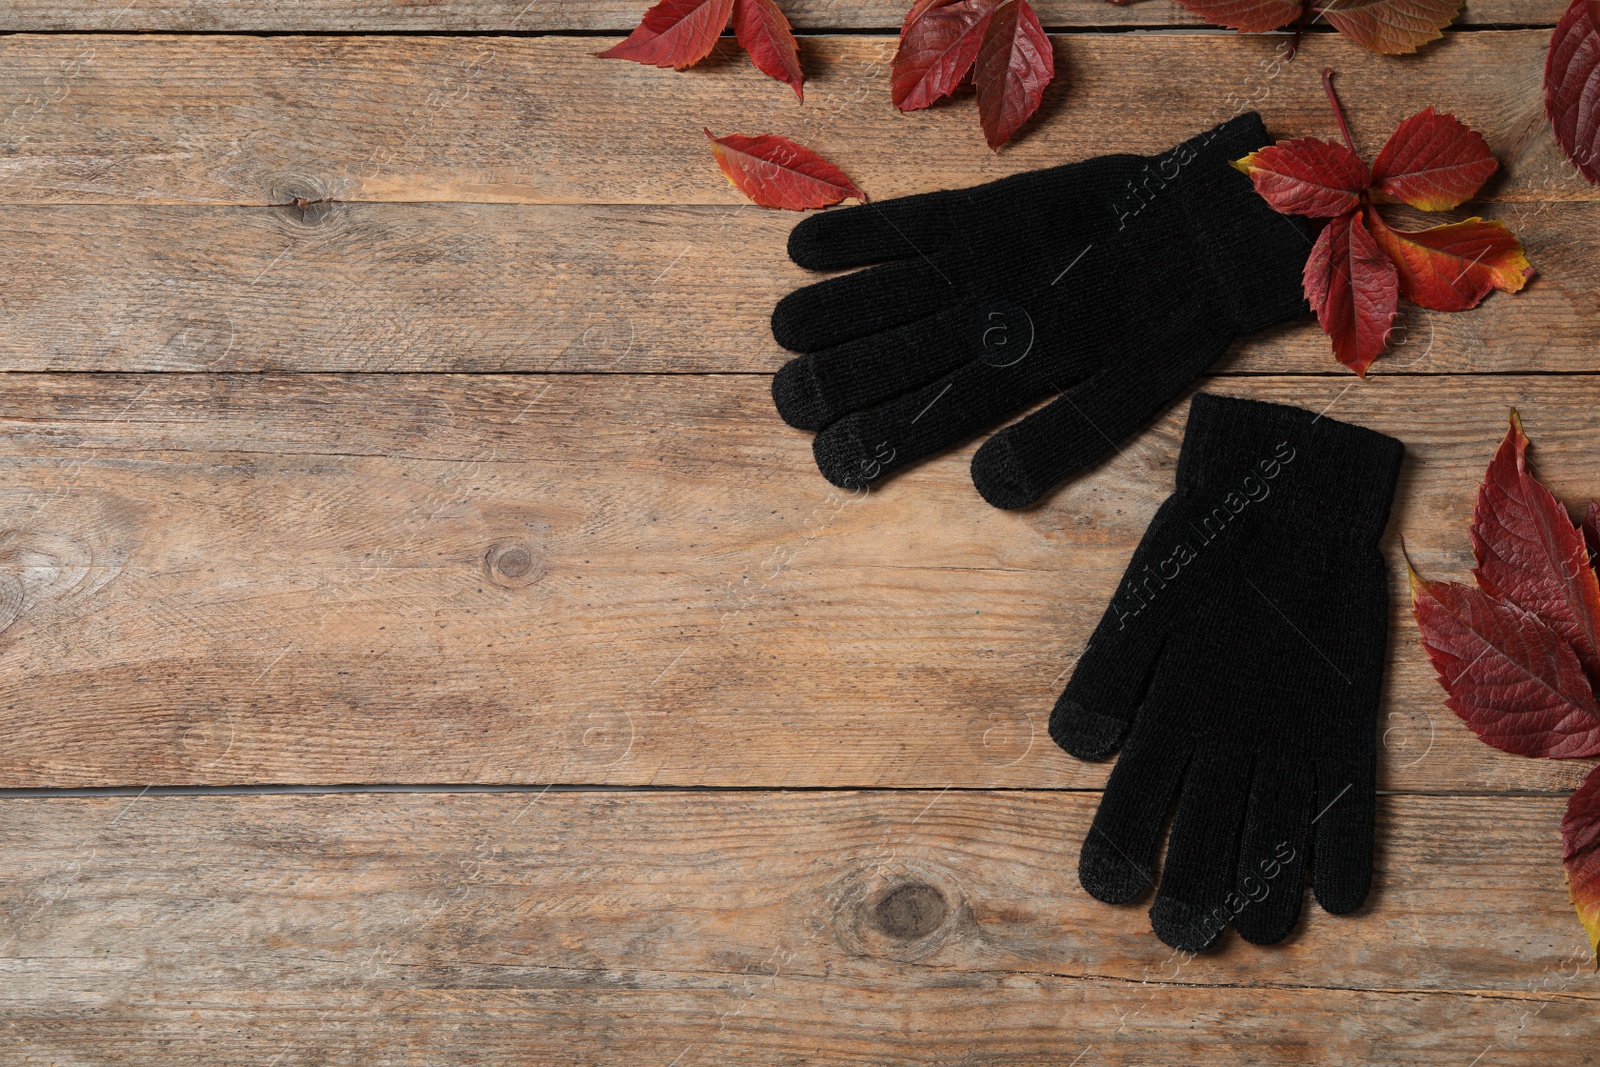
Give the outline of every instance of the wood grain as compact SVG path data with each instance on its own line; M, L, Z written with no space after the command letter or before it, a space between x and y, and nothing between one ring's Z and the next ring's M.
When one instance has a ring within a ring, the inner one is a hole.
M0 367L11 371L378 371L678 373L733 371L771 373L787 356L771 339L767 317L782 295L819 277L789 263L784 245L796 215L746 207L321 204L298 208L70 206L14 208L0 214L0 244L9 251L10 276L0 291ZM1519 234L1540 274L1521 295L1496 295L1470 314L1434 314L1408 305L1390 353L1374 365L1374 374L1593 370L1600 341L1600 296L1593 283L1593 265L1600 261L1600 204L1487 204L1481 213L1504 220ZM1309 320L1243 342L1217 369L1222 373L1329 373L1337 370L1327 338Z
M1009 514L980 505L968 481L970 444L855 498L830 489L813 468L808 436L781 425L762 376L112 375L0 375L0 605L1 704L11 724L0 767L3 786L272 782L591 782L773 786L1098 786L1107 768L1066 759L1045 737L1045 716L1153 512L1170 491L1185 409L1181 404L1104 466L1032 510ZM1349 376L1216 378L1219 391L1290 402L1401 436L1410 457L1389 536L1395 576L1401 535L1424 575L1460 578L1470 566L1467 526L1476 488L1513 404L1521 410L1543 478L1576 501L1597 490L1589 451L1600 381L1590 376L1354 379ZM1384 786L1405 791L1570 790L1587 766L1503 755L1478 742L1448 711L1420 648L1396 577Z
M1541 74L1549 33L1539 29L1457 33L1413 58L1377 56L1330 34L1311 39L1293 64L1276 59L1282 40L1214 33L1078 34L1055 38L1059 77L1029 129L997 156L984 146L970 99L904 116L887 103L891 36L806 37L802 53L812 77L804 106L736 54L681 73L592 57L610 38L18 35L0 38L0 203L219 203L256 205L325 200L565 203L733 204L741 201L714 168L702 131L787 134L828 156L875 198L974 184L1006 174L1111 151L1157 152L1249 106L1261 109L1274 136L1337 135L1318 75L1323 66L1336 67L1357 138L1369 154L1421 100L1436 103L1483 133L1508 170L1491 195L1509 201L1594 200L1596 190L1570 171L1543 115Z
M608 31L627 33L649 5L647 0L587 0L580 4L556 4L511 0L389 0L381 4L342 0L145 0L125 5L108 5L85 0L10 0L0 22L0 32L34 31L293 32L495 32ZM1127 27L1196 26L1204 23L1175 3L1159 0L1117 5L1100 0L1035 0L1034 6L1046 27ZM834 0L787 0L781 5L792 25L801 32L834 29L897 30L909 4L906 0L867 0L845 4ZM1455 26L1553 26L1566 6L1561 0L1469 0Z
M1144 905L1116 909L1090 899L1076 883L1075 852L1098 799L1090 794L925 792L883 794L611 793L6 799L0 831L0 912L7 920L0 1002L16 1062L360 1064L380 1049L386 1063L1005 1064L1070 1061L1122 1064L1465 1063L1492 1050L1496 1064L1596 1063L1591 1028L1597 997L1588 946L1563 890L1556 834L1559 798L1388 798L1381 806L1376 892L1354 916L1330 917L1308 902L1303 923L1286 943L1263 949L1226 934L1221 949L1195 958L1171 952L1149 932Z
M11 0L0 15L0 373L0 787L127 786L130 796L0 796L0 1062L124 1065L831 1064L871 1065L1596 1064L1592 956L1563 889L1558 832L1564 798L1593 764L1520 759L1483 746L1445 707L1406 610L1398 538L1428 577L1465 578L1472 496L1512 404L1521 409L1541 476L1574 505L1600 492L1594 473L1597 195L1567 169L1543 119L1539 75L1560 0L1469 0L1457 30L1413 59L1378 58L1321 31L1285 66L1282 39L1207 32L1173 3L1037 0L1063 71L1038 118L999 156L984 150L970 98L908 117L888 106L887 67L905 0L780 0L802 34L806 105L755 72L732 41L685 74L591 58L636 22L647 1ZM1409 457L1388 539L1394 621L1384 710L1377 879L1366 908L1341 919L1310 909L1288 942L1186 958L1159 944L1140 906L1104 907L1077 886L1074 860L1108 770L1061 754L1043 730L1049 708L1173 474L1185 403L1095 472L1022 514L988 510L969 487L969 443L857 499L829 489L769 403L766 376L783 360L764 323L774 300L808 278L781 255L793 215L748 208L714 171L699 130L786 133L831 157L876 198L964 185L1106 151L1154 151L1244 108L1260 107L1276 136L1335 135L1317 77L1334 66L1363 151L1429 102L1483 130L1506 166L1475 211L1510 223L1542 273L1527 292L1461 316L1412 313L1373 382L1333 372L1324 338L1306 323L1250 340L1224 359L1210 389L1303 405L1401 436ZM146 784L522 783L511 792L135 796Z

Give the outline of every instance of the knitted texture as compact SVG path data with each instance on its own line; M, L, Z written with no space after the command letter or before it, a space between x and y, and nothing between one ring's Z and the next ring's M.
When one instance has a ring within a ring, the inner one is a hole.
M1402 445L1392 438L1301 409L1200 393L1193 400L1174 493L1158 510L1050 718L1051 737L1076 757L1098 761L1123 748L1080 854L1079 879L1091 895L1110 903L1129 903L1154 883L1157 846L1176 799L1166 859L1150 914L1153 930L1169 945L1194 952L1210 946L1229 922L1252 943L1279 942L1298 920L1307 869L1317 898L1327 912L1346 913L1364 902L1371 878L1376 733L1389 610L1385 564L1378 548L1402 461Z
M986 441L971 463L976 488L995 507L1021 507L1104 457L1185 389L1236 338L1307 313L1300 278L1311 243L1305 221L1274 212L1229 163L1270 142L1259 116L1249 112L1158 156L1112 155L1006 178L977 188L920 195L816 214L794 227L788 245L793 262L814 270L879 265L797 290L780 301L771 318L775 338L797 353L775 376L772 395L783 419L798 428L816 431L814 453L821 472L836 485L856 489L898 468L992 428L1053 393L1057 400Z

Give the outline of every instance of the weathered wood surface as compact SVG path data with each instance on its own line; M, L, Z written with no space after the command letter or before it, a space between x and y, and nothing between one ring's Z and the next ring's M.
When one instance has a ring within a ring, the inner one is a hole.
M1168 34L1065 32L1054 40L1063 75L1032 125L998 156L984 149L970 98L908 117L888 106L887 63L906 0L781 0L803 36L807 103L755 72L737 47L685 74L590 57L635 23L647 2L268 0L12 0L0 14L0 37L0 203L0 511L0 788L166 784L567 783L625 788L465 793L0 798L0 1063L154 1065L1001 1064L1593 1064L1597 985L1558 861L1562 799L1592 764L1521 759L1485 747L1446 709L1407 612L1398 538L1429 577L1466 577L1472 496L1512 405L1521 408L1541 476L1573 504L1600 493L1594 458L1600 225L1593 189L1570 175L1543 122L1539 71L1561 0L1469 0L1458 31L1413 59L1383 58L1317 32L1293 65L1275 63L1285 39L1204 32L1173 3L1040 0L1045 24L1061 30L1191 27ZM967 184L1108 150L1153 151L1250 105L1279 136L1336 135L1317 75L1333 65L1364 152L1429 102L1482 129L1508 169L1472 210L1510 223L1542 273L1528 291L1464 315L1410 314L1400 343L1365 384L1335 370L1322 335L1304 323L1250 341L1224 359L1210 389L1298 404L1400 435L1410 452L1388 541L1394 606L1380 783L1380 814L1375 895L1350 918L1315 909L1284 945L1185 958L1159 944L1141 906L1104 907L1077 886L1074 861L1108 767L1074 762L1045 736L1047 711L1173 474L1185 403L1095 473L1021 514L987 509L969 487L970 444L853 499L829 489L771 410L766 377L782 360L764 325L775 298L807 278L781 255L792 214L746 208L713 167L700 130L785 133L830 155L876 198ZM569 35L305 37L359 31Z
M1180 405L1100 469L1031 510L1007 514L982 505L969 484L969 445L853 498L829 488L813 468L808 435L784 427L771 411L765 376L0 375L0 597L7 743L0 751L0 786L261 782L588 782L778 786L1097 786L1106 768L1067 759L1045 736L1046 714L1154 510L1170 491L1186 405ZM1297 404L1401 436L1410 454L1389 536L1395 625L1385 729L1384 787L1412 791L1572 789L1587 766L1509 756L1481 744L1447 710L1409 619L1398 538L1429 577L1462 577L1471 564L1467 527L1476 488L1513 404L1521 409L1542 477L1576 502L1599 490L1591 453L1600 381L1590 376L1404 377L1361 383L1346 376L1216 378L1218 390Z
M0 288L0 367L7 370L208 371L574 371L620 373L773 372L786 356L769 337L768 316L781 295L818 277L789 263L784 244L797 215L748 207L317 204L299 208L73 206L12 208L0 213L0 247L7 249L8 278ZM1517 296L1496 295L1471 314L1439 314L1408 306L1391 352L1373 366L1375 375L1600 369L1600 297L1593 274L1600 257L1600 203L1484 204L1483 214L1502 219L1519 234L1540 274ZM1327 373L1339 370L1325 336L1310 319L1246 341L1217 367L1220 373Z
M530 991L519 989L369 991L361 987L331 996L292 992L170 994L136 1002L102 1028L94 1014L29 1027L66 1033L20 1043L18 1052L47 1063L64 1048L84 1062L150 1067L198 1065L282 1053L274 1067L365 1067L381 1051L384 1063L407 1067L489 1067L638 1062L674 1067L720 1067L729 1063L801 1067L1014 1067L1020 1064L1105 1064L1114 1067L1268 1067L1321 1063L1414 1067L1491 1062L1508 1067L1592 1067L1600 1061L1592 1042L1594 1001L1573 996L1269 990L1229 987L1183 990L1049 977L952 979L952 985L927 992L907 990L905 980L865 991L824 975L773 982L757 974L703 977L691 988Z
M894 41L886 36L809 36L802 45L811 80L805 106L737 53L681 73L591 56L611 38L19 35L0 38L0 98L12 103L0 122L0 201L8 203L170 203L285 204L299 199L552 203L735 204L740 198L717 171L700 130L784 133L824 153L875 198L964 185L1109 150L1156 152L1249 106L1260 108L1275 136L1337 135L1318 75L1324 64L1337 68L1358 142L1373 153L1398 121L1432 101L1482 132L1508 169L1491 196L1512 201L1593 200L1596 191L1567 167L1543 116L1541 73L1549 32L1532 29L1456 33L1414 57L1377 56L1334 35L1317 35L1292 64L1279 61L1282 39L1209 33L1067 35L1055 38L1060 76L1028 130L998 155L984 146L970 99L905 116L889 104L888 65Z
M352 0L142 0L126 4L103 3L98 0L10 0L0 18L0 31L106 31L227 32L282 31L328 33L360 31L405 32L627 32L636 25L650 0L586 0L582 3L554 3L547 0L392 0L382 3ZM1169 0L1154 0L1118 5L1099 0L1036 0L1033 5L1046 27L1151 27L1204 25L1202 21ZM911 0L787 0L781 5L792 25L800 32L834 29L897 29ZM1560 0L1469 0L1455 25L1492 27L1554 25L1566 5Z
M1196 957L1171 952L1149 933L1144 905L1114 909L1090 899L1075 882L1075 853L1097 800L1094 795L917 791L884 794L610 793L9 799L0 829L0 913L6 917L0 998L10 1062L359 1064L651 1063L966 1064L1068 1063L1157 1064L1593 1064L1596 996L1586 940L1567 903L1556 850L1558 798L1387 798L1381 805L1377 883L1370 903L1353 916L1329 917L1308 901L1305 921L1286 943L1264 950L1227 934L1219 951Z

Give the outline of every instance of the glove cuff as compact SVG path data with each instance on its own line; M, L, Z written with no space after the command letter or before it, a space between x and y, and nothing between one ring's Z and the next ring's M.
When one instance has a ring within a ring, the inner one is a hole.
M1234 336L1243 336L1310 313L1303 292L1302 274L1314 241L1305 218L1277 213L1255 190L1250 179L1233 167L1231 163L1272 142L1258 112L1247 112L1179 145L1152 161L1159 176L1177 175L1176 185L1192 232Z
M1178 464L1178 491L1213 496L1235 513L1252 506L1266 520L1314 528L1322 537L1375 544L1386 526L1404 452L1401 442L1384 434L1291 406L1201 393L1194 396Z

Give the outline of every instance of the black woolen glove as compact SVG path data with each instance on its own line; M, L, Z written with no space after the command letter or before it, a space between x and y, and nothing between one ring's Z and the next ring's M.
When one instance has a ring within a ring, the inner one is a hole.
M805 354L786 363L772 382L777 409L790 426L817 431L813 450L821 472L834 484L850 489L999 424L1049 394L1057 400L988 440L972 460L973 482L989 503L1007 509L1030 504L1056 483L1096 463L1177 396L1237 338L1308 313L1300 278L1311 243L1305 220L1276 213L1229 163L1270 142L1259 115L1249 112L1158 156L1112 155L1018 175L969 189L919 195L814 215L794 227L787 247L794 263L815 270L881 265L794 291L772 313L773 336L785 347Z
M1308 861L1315 896L1327 912L1347 913L1365 900L1371 875L1377 725L1389 609L1385 563L1378 549L1404 451L1396 439L1297 408L1200 394L1194 398L1178 465L1176 492L1160 507L1050 718L1050 735L1073 756L1100 761L1123 747L1080 855L1079 880L1093 896L1110 903L1128 903L1153 884L1156 849L1175 794L1177 805L1158 892L1150 911L1152 928L1167 945L1196 952L1209 946L1230 921L1249 942L1281 941L1298 919Z

